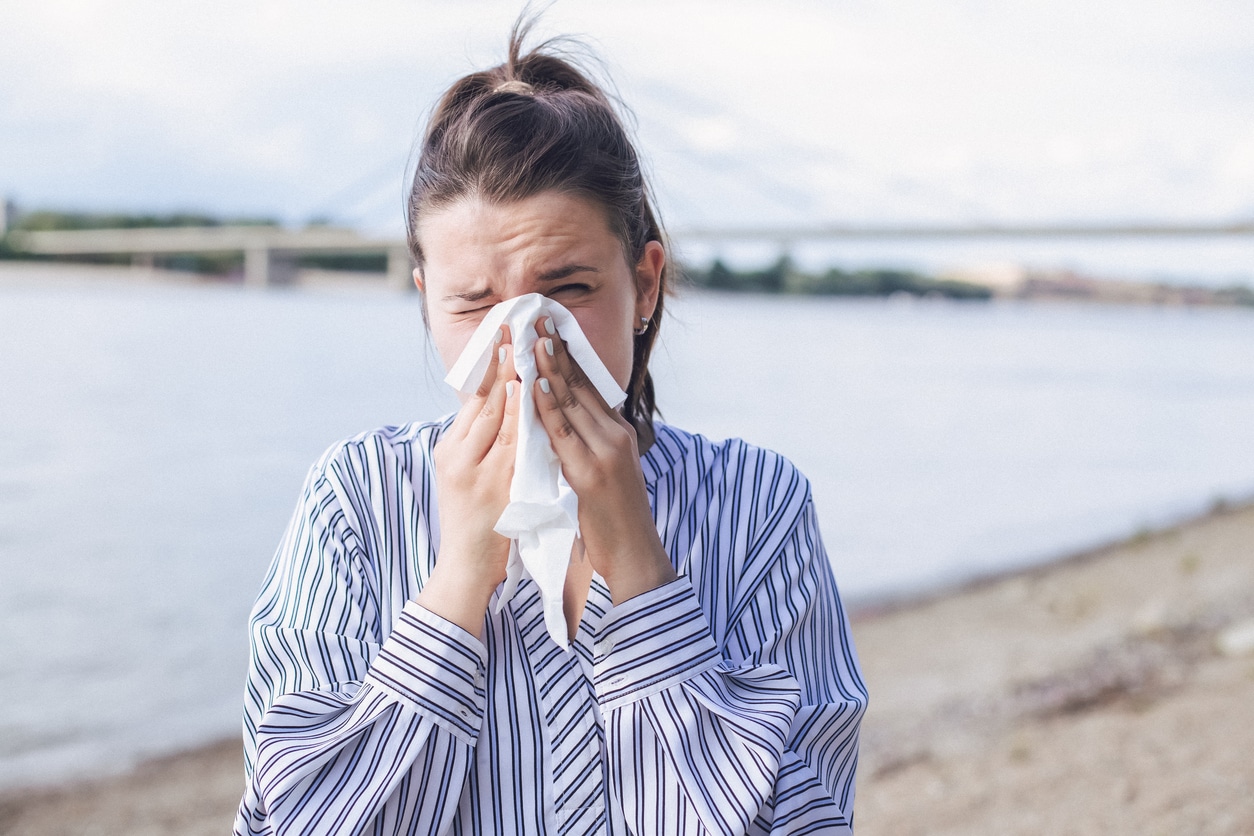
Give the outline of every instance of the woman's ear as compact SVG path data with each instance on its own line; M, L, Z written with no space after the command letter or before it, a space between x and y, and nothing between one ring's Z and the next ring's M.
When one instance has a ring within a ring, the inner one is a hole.
M666 261L665 250L659 241L654 240L647 242L643 255L635 266L637 309L637 314L647 319L651 318L656 306L660 290L661 278Z
M422 273L420 268L415 267L413 270L413 280L416 287L419 292L424 292L424 287Z

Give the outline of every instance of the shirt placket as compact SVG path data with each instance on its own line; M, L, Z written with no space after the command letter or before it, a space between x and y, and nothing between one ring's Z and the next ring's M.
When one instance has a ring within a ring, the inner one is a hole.
M515 610L542 703L547 736L551 746L551 803L559 834L593 834L606 832L604 744L602 726L591 678L591 633L585 621L576 640L567 651L560 648L549 635L544 624L542 603L535 585L527 582L527 588L518 590L522 605Z

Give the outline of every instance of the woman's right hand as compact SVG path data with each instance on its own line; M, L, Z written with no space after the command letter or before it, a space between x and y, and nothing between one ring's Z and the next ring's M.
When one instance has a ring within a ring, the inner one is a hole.
M509 500L517 440L520 387L514 368L509 327L503 326L485 377L478 390L462 406L454 421L433 450L440 525L440 545L433 572L415 602L477 636L481 634L488 603L494 590L505 577L511 541L492 530Z

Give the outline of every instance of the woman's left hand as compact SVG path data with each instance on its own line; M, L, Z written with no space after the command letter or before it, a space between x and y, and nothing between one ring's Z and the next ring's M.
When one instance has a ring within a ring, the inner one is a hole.
M661 543L654 522L641 469L635 428L616 410L609 407L569 353L560 337L550 337L542 320L535 325L539 337L535 349L538 377L534 394L538 415L546 430L566 478L578 497L580 533L588 559L607 583L615 605L678 577Z

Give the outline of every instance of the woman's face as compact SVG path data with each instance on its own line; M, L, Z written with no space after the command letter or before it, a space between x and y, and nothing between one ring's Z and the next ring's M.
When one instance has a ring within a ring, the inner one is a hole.
M597 354L621 387L628 387L633 359L633 329L654 312L665 253L659 243L650 241L639 264L628 264L620 241L610 230L602 207L582 197L551 191L510 203L493 203L471 196L422 216L416 229L425 259L423 271L415 270L415 282L425 293L431 334L446 368L453 366L489 308L502 301L531 292L547 295L571 311Z

